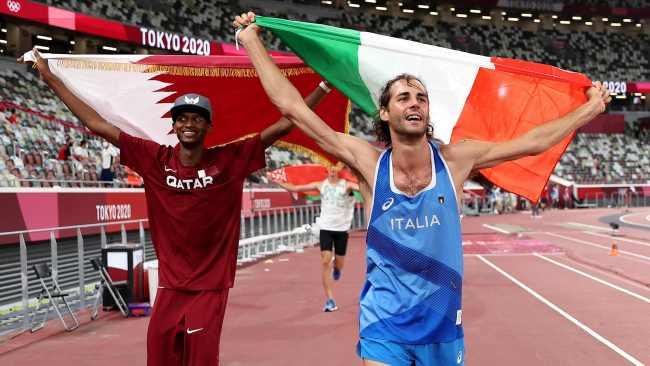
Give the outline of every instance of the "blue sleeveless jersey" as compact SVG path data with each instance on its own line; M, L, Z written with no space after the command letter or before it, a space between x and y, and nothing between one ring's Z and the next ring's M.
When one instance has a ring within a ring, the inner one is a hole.
M452 179L436 145L430 143L432 158L432 177L430 185L413 197L399 191L393 183L391 149L387 150L380 156L376 172L373 205L367 233L367 276L360 300L360 336L409 344L425 344L452 341L463 337L461 318L461 303L463 264L460 219Z

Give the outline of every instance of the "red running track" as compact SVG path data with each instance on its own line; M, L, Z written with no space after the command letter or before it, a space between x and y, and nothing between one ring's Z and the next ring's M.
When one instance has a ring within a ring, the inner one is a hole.
M468 365L635 365L650 364L650 262L650 231L640 226L624 226L616 238L610 237L607 223L598 219L622 212L610 209L543 212L543 219L534 219L524 213L463 219L465 250L464 318ZM365 267L363 233L356 233L352 235L346 267L334 291L340 310L334 313L321 313L324 299L319 281L319 256L316 248L307 249L304 253L290 253L238 270L236 286L231 292L222 339L222 366L272 365L360 365L355 353L357 330L357 301ZM86 324L72 333L57 332L60 323L50 323L41 335L24 334L0 344L0 365L30 365L46 361L51 365L145 365L145 343L147 318L122 319L113 315L104 315L101 320ZM650 210L630 211L631 218L650 216ZM610 256L612 239L619 242L619 256Z

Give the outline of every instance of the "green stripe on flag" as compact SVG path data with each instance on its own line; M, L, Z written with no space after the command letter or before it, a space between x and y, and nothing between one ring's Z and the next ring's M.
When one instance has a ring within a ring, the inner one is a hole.
M366 85L361 78L359 71L358 50L360 43L360 32L326 25L259 16L255 20L258 25L270 30L295 52L308 65L349 98L365 112L372 115L376 112L376 106Z

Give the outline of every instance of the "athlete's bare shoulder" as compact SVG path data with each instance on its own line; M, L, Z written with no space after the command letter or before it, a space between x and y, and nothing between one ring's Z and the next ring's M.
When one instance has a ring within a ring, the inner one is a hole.
M354 169L359 178L364 180L370 184L374 181L374 173L376 165L382 150L372 144L368 141L355 136L339 133L339 137L343 140L345 146L350 152L349 161L345 161L350 167Z

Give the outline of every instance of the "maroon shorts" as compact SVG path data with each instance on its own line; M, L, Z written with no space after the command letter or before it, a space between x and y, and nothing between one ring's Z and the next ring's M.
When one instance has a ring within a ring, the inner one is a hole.
M219 349L220 337L228 294L228 290L183 291L159 288L157 293L152 315L148 328L147 341L147 366L193 366L197 365L219 366Z

